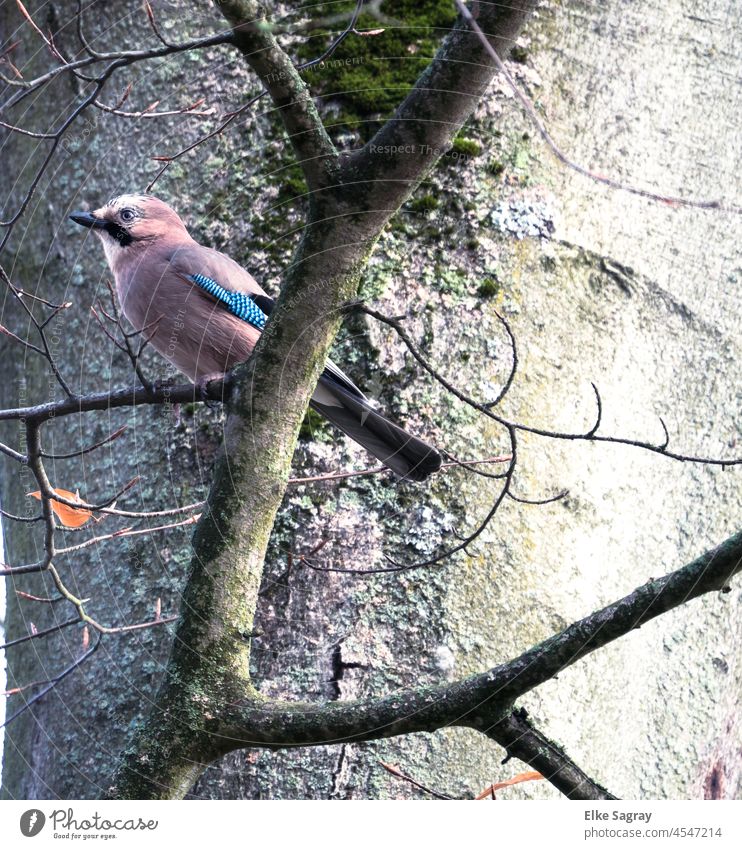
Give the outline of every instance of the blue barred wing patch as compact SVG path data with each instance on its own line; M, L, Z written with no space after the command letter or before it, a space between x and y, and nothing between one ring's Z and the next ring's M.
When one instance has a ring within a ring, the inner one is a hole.
M198 286L224 304L233 315L261 330L265 327L268 318L252 299L251 297L241 292L228 291L213 279L201 274L193 274L188 277Z

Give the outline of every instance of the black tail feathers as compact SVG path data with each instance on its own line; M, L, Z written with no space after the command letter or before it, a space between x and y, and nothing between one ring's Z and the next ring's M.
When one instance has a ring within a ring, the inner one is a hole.
M338 404L324 404L312 399L311 406L391 469L401 478L414 481L422 481L441 468L441 455L431 446L413 436L374 410L365 399L347 391L334 380L323 377L319 380L332 394Z

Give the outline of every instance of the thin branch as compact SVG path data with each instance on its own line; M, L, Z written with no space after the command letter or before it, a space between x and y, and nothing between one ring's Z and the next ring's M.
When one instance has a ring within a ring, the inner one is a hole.
M351 17L347 25L321 55L299 66L299 70L307 70L321 63L332 56L337 49L348 36L352 34L361 35L356 30L356 26L360 15L364 5L364 0L357 0L356 4Z
M586 168L568 157L558 146L544 125L531 102L518 86L503 61L492 46L484 32L462 0L454 0L459 12L477 36L490 57L494 62L543 139L556 158L565 166L597 183L651 200L660 202L676 207L682 206L702 209L727 211L736 214L742 214L742 207L732 204L727 204L719 200L701 200L677 196L669 196L641 187L634 186L597 173Z
M205 400L220 401L224 399L225 384L229 382L226 376L224 381L212 380L204 390L204 398L195 392L193 384L160 385L151 390L126 388L74 397L60 401L10 409L0 410L0 420L22 420L39 423L55 418L87 412L145 405L172 404L194 402Z
M528 764L568 798L576 800L613 800L618 799L576 765L559 746L536 729L528 718L525 710L521 709L509 713L484 732L489 737L505 748L508 757L515 757Z
M132 625L107 627L99 626L99 630L104 634L110 635L127 633L140 630L147 629L161 625L170 624L178 619L178 616L158 617L147 622L137 623Z
M23 83L19 91L0 106L0 111L9 109L62 73L70 72L79 77L87 84L92 84L92 91L80 101L59 127L51 134L49 150L38 167L16 211L0 223L6 231L0 242L0 252L6 247L15 225L26 210L55 154L63 137L69 128L88 107L95 104L108 80L116 70L140 61L168 56L178 53L217 45L234 43L234 35L229 32L145 51L120 51L112 53L99 53L92 50L83 37L83 43L90 55L75 61L66 61L55 47L52 40L43 34L23 5L17 0L23 15L60 62L59 66L33 80ZM79 73L80 69L99 62L109 62L97 77L87 77ZM67 394L72 395L60 374L55 370L55 375ZM50 359L53 369L55 363Z
M595 394L597 408L595 421L592 427L585 433L585 438L589 439L595 436L602 422L602 412L603 414L602 400L598 389L595 383L590 382Z
M576 441L588 441L600 443L619 444L637 448L678 461L704 465L733 466L742 464L742 457L724 459L703 457L668 451L666 443L659 445L645 441L613 436L603 436L596 433L602 414L602 404L597 388L591 384L595 393L598 406L598 412L596 421L587 432L576 433L553 431L511 421L492 412L487 404L478 401L465 393L440 373L422 354L417 346L398 319L388 317L362 304L355 303L347 305L349 309L359 310L393 328L416 360L427 372L449 392L466 404L506 428L512 428L517 431L557 440Z
M121 437L127 429L128 425L123 425L108 436L101 440L89 446L72 452L60 454L53 454L42 451L41 456L55 461L76 458L83 456L94 451L103 446L111 443Z
M51 679L48 685L41 691L35 695L16 711L12 714L6 717L0 728L6 727L8 725L29 709L53 689L65 678L85 663L97 650L101 642L101 637L99 634L94 644L76 660L55 677Z
M67 600L62 596L52 597L54 598L36 596L21 590L14 590L17 596L22 599L45 604L55 604L61 601Z
M30 682L21 686L16 687L0 692L0 695L7 697L17 695L27 690L50 683L49 678L36 681Z
M496 792L528 781L539 780L543 780L544 776L540 773L535 771L522 773L509 779L493 783L475 797L475 801L487 799L496 800Z
M42 498L60 503L77 510L95 512L101 512L115 504L119 498L136 485L141 480L141 476L137 476L130 480L120 489L115 494L99 504L90 504L81 500L73 500L65 497L57 490L51 487L47 480L46 485L41 487Z
M41 638L60 631L72 625L80 623L79 617L75 617L40 631L37 631L6 642L0 645L0 650L4 650L13 646L21 644L34 639Z
M201 98L189 106L171 110L161 111L154 111L161 101L156 101L143 110L135 111L125 111L97 100L93 102L93 105L100 110L116 116L132 119L156 119L164 117L182 116L189 117L196 117L202 119L213 117L213 110L197 111L198 107L202 106L206 98Z
M98 59L100 55L89 43L84 31L83 20L83 4L82 0L77 0L76 26L78 37L85 51L94 59Z
M23 574L33 574L45 571L46 567L42 560L32 564L24 564L16 566L10 566L0 563L0 577L14 577Z
M464 537L459 537L460 542L456 545L445 548L427 559L409 562L400 562L384 554L384 559L392 565L381 567L362 568L348 567L320 566L313 564L307 557L303 556L298 560L315 571L322 572L332 572L355 575L362 575L396 573L400 573L433 566L445 560L462 551L466 551L467 547L480 536L495 517L511 487L517 463L517 438L514 429L508 428L511 451L507 470L503 476L503 485L495 499L494 503L484 518L474 530Z
M157 24L153 10L148 0L144 0L144 7L151 27L155 35L161 43L167 47L172 47L173 45L164 35Z
M0 111L6 111L19 103L32 92L43 86L61 74L75 71L81 68L85 68L100 62L116 63L117 68L148 60L167 57L175 54L227 44L234 44L234 36L230 30L178 44L143 50L126 50L100 53L73 61L65 62L32 80L24 81L21 91L0 105Z
M419 789L435 798L442 800L453 800L454 797L435 790L425 785L408 775L404 773L397 767L391 764L378 760L379 764L389 773L395 777L404 781Z
M141 357L146 347L151 341L158 329L163 316L158 316L139 330L128 332L123 327L121 314L118 307L112 282L107 278L106 283L109 294L112 314L108 313L99 302L99 307L105 318L115 325L123 338L123 342L119 342L117 338L109 332L93 307L90 308L96 320L107 336L122 352L126 353L141 384L144 388L151 391L153 387L152 382L147 379L141 367ZM141 337L141 341L136 351L132 345L130 340Z
M45 353L42 349L30 342L21 338L4 326L0 324L0 333L1 333L27 349L39 354L43 357L47 357Z
M46 333L46 328L51 320L58 314L71 306L71 301L58 305L52 305L47 302L52 308L51 314L43 321L38 320L25 300L27 294L13 284L4 269L0 265L0 276L15 298L21 305L38 332L42 347L40 348L18 337L0 325L0 331L34 351L42 355L47 361L55 377L68 398L72 396L71 390L62 375L50 348Z
M332 481L365 476L370 476L391 471L387 466L378 466L362 470L346 472L331 473L307 477L287 479L287 485L301 485L309 483ZM458 460L441 464L440 470L462 467L467 468L481 464L503 463L511 461L511 457L507 455L474 460L462 461Z
M511 388L517 373L519 363L516 339L514 334L508 322L505 317L495 310L494 313L504 328L508 336L511 348L511 354L512 360L510 372L495 400L484 405L486 408L491 409L499 405Z
M185 506L160 510L144 511L129 511L111 507L98 507L97 512L128 518L157 518L181 514L192 510L203 509L206 505L206 501L200 501Z
M26 462L26 457L3 443L0 443L0 453L2 453L14 460L23 464ZM21 521L31 521L33 520L19 519ZM14 518L9 513L7 518Z
M75 545L64 548L58 549L56 553L57 556L66 555L73 553L97 544L119 538L146 535L161 531L168 530L194 524L199 520L201 514L197 514L181 521L162 525L156 527L137 529L126 528L115 531L111 533L94 537Z
M520 504L535 506L541 506L557 502L565 498L569 494L569 490L563 490L553 496L546 497L542 499L529 499L514 495L510 490L507 494L508 498Z
M224 132L236 119L264 96L268 92L264 90L251 98L244 104L237 109L226 114L223 121L217 127L171 155L165 156L153 156L152 159L164 163L146 187L146 192L150 192L154 186L170 165L201 145Z
M0 126L12 132L17 133L32 138L48 140L55 138L55 133L51 132L40 132L32 131L4 121L0 120Z

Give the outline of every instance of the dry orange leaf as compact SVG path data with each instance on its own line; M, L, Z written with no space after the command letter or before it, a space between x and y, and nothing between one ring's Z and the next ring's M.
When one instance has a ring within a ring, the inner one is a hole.
M51 499L50 504L53 511L58 517L62 525L73 528L81 527L89 521L94 516L91 512L83 508L75 508ZM53 491L60 496L68 500L80 502L79 492L73 493L67 490L55 488ZM41 501L41 495L40 491L36 491L27 494Z
M479 800L493 797L495 792L506 787L532 780L543 780L543 775L538 772L530 771L519 774L508 780L493 784L487 788L475 798Z

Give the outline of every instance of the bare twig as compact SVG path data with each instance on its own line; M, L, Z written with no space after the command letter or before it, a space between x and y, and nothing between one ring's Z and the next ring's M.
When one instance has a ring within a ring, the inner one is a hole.
M323 572L332 572L355 575L361 575L399 573L432 566L441 562L461 551L465 551L469 545L479 537L494 518L509 491L515 471L517 459L517 441L515 431L509 428L508 432L511 440L511 450L508 461L508 468L503 477L504 483L491 508L485 517L475 529L465 537L459 537L460 543L444 549L427 559L405 563L384 555L385 560L392 565L367 568L320 566L313 563L304 556L299 561L316 571Z
M62 596L58 596L53 598L36 596L21 590L15 590L16 594L19 598L35 602L47 604L55 604L61 601L67 600Z
M123 425L108 436L101 440L87 447L71 452L60 454L53 454L42 451L41 456L47 459L56 460L62 460L76 458L87 454L115 441L122 436L127 429L127 425Z
M77 659L56 676L50 680L48 685L40 692L35 695L22 706L12 714L6 717L0 728L6 727L8 725L29 709L55 687L65 678L77 669L81 667L97 650L101 642L101 637L98 635L94 644Z
M404 781L421 790L429 795L441 800L453 800L454 797L440 792L423 784L410 776L404 773L397 767L391 764L379 760L379 764L389 773L395 777Z
M31 640L45 637L49 635L60 631L81 621L76 617L49 627L43 630L34 632L6 642L0 645L0 650L4 650L13 646L21 644Z
M101 535L86 540L78 544L56 550L56 556L67 555L106 541L119 538L146 535L162 531L194 524L198 521L201 515L195 515L181 521L150 528L134 529L126 528L115 531L109 534Z
M459 12L476 35L500 72L505 78L514 94L543 139L556 158L567 167L597 183L632 194L677 207L681 206L703 209L728 211L737 214L742 214L742 207L719 200L702 200L684 197L666 195L641 187L634 186L594 172L571 159L560 149L541 120L531 102L518 86L504 63L495 50L470 11L462 0L454 0Z
M310 483L340 480L350 478L375 475L391 471L387 466L379 466L350 472L341 472L298 478L288 478L287 485L300 485ZM482 464L503 463L510 461L510 456L498 456L483 459L463 461L452 461L441 465L441 470L461 467L467 468Z
M213 117L213 110L208 110L198 111L198 107L202 106L205 102L205 98L201 98L192 104L182 108L163 111L154 111L159 103L158 100L143 110L135 111L124 111L116 107L102 102L98 100L94 101L93 105L102 111L121 117L135 119L155 119L165 117L181 116L188 117L195 117L203 119Z
M595 422L587 432L574 433L554 431L511 421L492 412L488 404L482 403L463 392L454 384L443 376L423 355L409 334L397 318L388 317L362 304L352 303L347 308L359 310L393 328L416 360L427 372L449 392L469 406L485 415L505 428L512 428L517 431L552 439L572 441L588 441L600 443L619 444L637 448L678 461L704 465L733 466L742 464L742 457L728 459L705 457L668 451L666 442L659 445L645 441L619 437L598 435L596 431L600 424L602 412L602 403L596 386L591 384L595 393L598 410Z

